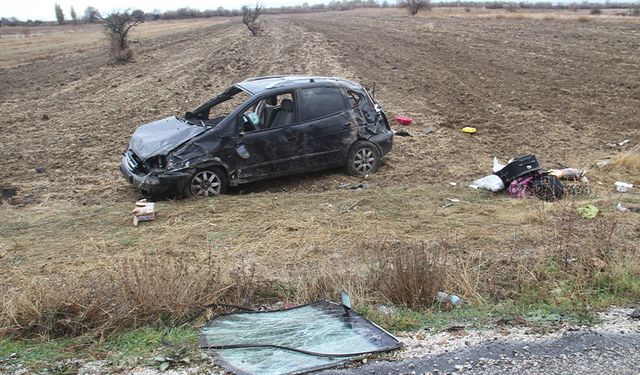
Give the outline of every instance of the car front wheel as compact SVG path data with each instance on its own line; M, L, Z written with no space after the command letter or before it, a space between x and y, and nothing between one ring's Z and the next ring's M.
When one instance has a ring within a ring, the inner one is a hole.
M184 192L184 197L210 197L225 193L227 186L227 178L225 173L220 168L214 167L208 167L197 171L192 175L185 187Z
M348 153L346 169L348 173L354 176L364 176L378 171L381 157L380 152L374 144L366 141L357 141L351 148Z

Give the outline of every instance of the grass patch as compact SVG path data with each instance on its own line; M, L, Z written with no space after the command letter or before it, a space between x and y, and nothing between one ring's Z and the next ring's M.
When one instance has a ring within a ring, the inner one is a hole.
M367 318L384 328L392 332L397 331L407 331L416 330L424 327L425 321L425 314L417 310L401 307L389 307L385 306L382 309L380 306L370 305L366 305L356 308L357 312Z
M180 347L187 346L197 348L198 334L197 330L183 327L175 328L146 327L142 328L109 337L103 344L98 346L98 349L106 351L127 357L147 356L153 353L160 347L167 344Z
M113 368L123 370L139 365L156 366L160 364L153 358L160 354L173 357L184 362L185 358L197 359L201 358L198 347L198 333L196 329L186 327L176 328L149 326L118 334L112 335L102 342L96 342L85 336L69 339L57 339L45 341L35 340L25 340L6 338L0 341L0 359L3 359L5 364L21 364L32 371L44 371L48 373L76 373L78 369L71 364L65 363L65 359L83 359L89 361L97 359L104 359L112 362Z
M74 341L70 339L41 342L37 340L20 340L5 338L0 341L0 358L9 363L15 363L19 362L28 368L37 367L73 356L73 353L66 350Z

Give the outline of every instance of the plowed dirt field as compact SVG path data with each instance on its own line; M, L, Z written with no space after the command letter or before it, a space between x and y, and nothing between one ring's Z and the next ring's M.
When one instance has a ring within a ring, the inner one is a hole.
M61 200L89 204L132 201L139 195L119 174L118 163L134 129L142 123L191 110L230 84L250 77L277 74L304 74L342 76L376 88L376 96L391 115L400 114L414 118L414 124L406 128L414 137L396 139L396 146L373 181L380 186L404 186L478 177L487 172L492 154L505 158L534 152L547 168L563 165L589 168L596 160L611 155L612 149L605 144L638 138L640 131L640 28L637 20L605 18L582 22L575 18L530 18L410 16L395 10L264 17L264 36L251 38L237 19L216 19L193 22L144 24L132 34L138 62L126 65L110 65L100 27L50 28L40 33L1 35L0 46L4 50L0 74L0 118L1 140L0 183L19 188L15 202L29 204ZM339 170L251 185L243 190L294 190L317 191L332 189L346 178ZM475 126L479 132L471 137L459 131L464 126ZM35 168L44 167L44 173L36 173Z

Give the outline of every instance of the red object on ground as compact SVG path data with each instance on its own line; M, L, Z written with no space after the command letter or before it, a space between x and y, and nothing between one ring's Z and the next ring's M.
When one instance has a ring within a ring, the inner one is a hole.
M410 118L398 115L396 118L397 122L402 125L409 125L412 123L412 119Z

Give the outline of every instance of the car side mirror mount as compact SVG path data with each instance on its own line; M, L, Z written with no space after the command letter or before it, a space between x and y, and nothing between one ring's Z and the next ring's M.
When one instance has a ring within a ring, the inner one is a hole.
M245 146L246 145L241 144L237 146L235 150L238 155L239 156L243 159L247 159L251 156L250 155L248 151Z

